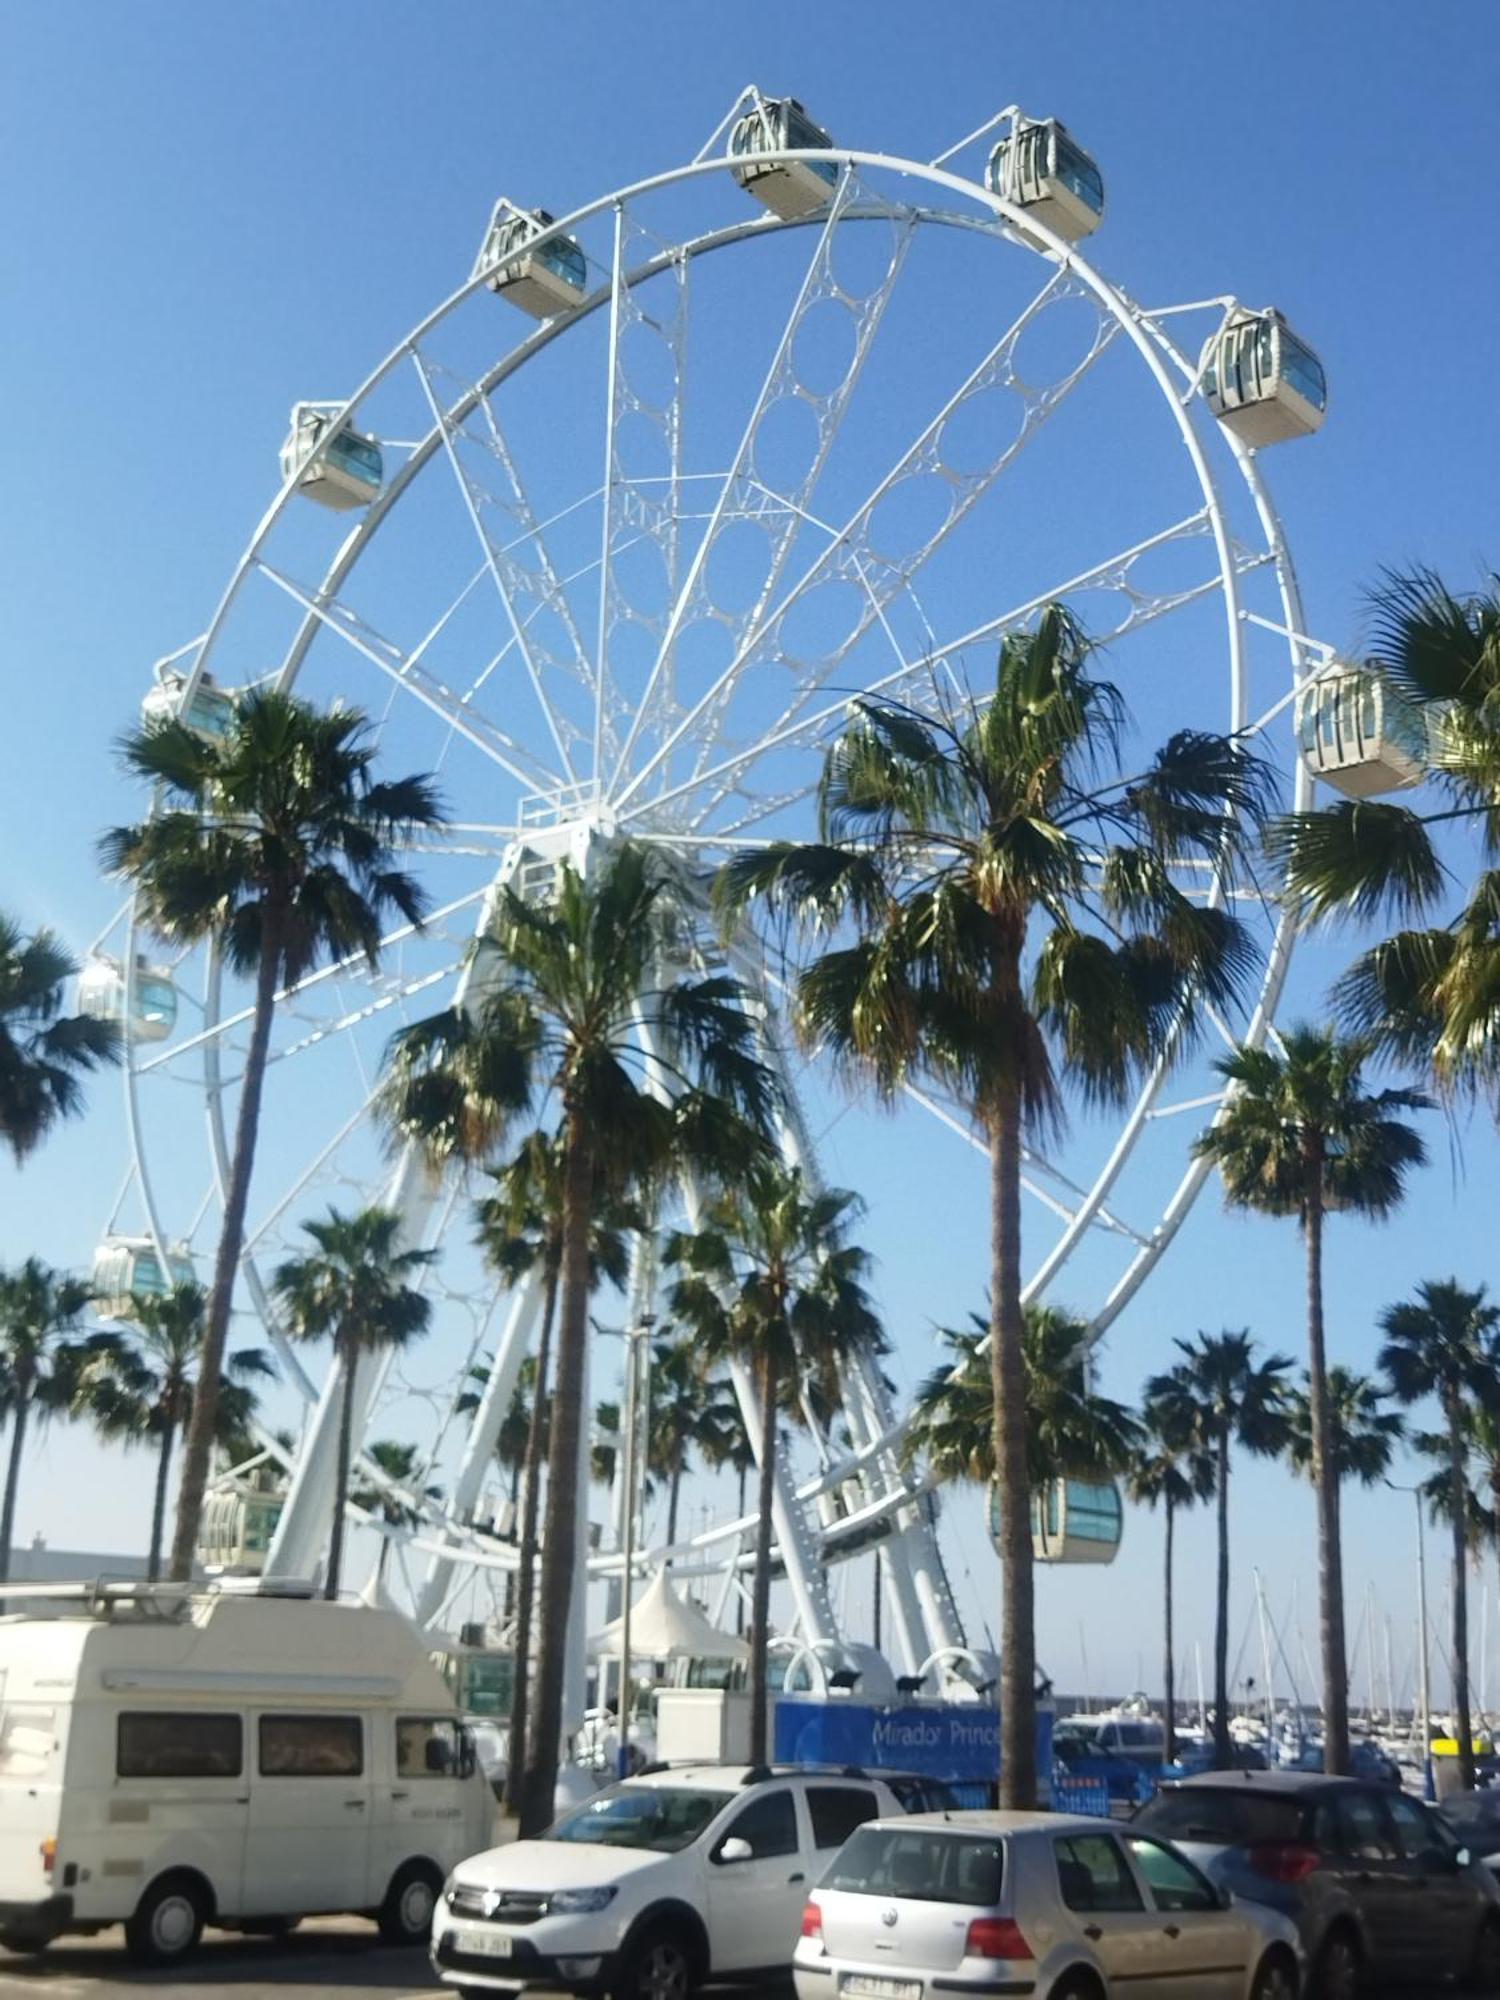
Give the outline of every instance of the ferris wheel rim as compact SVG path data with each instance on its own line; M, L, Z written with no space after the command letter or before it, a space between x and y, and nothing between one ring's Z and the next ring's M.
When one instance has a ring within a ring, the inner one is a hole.
M1178 394L1161 349L1188 375L1192 367L1172 346L1156 319L1063 239L980 184L938 166L888 154L835 148L790 150L767 159L836 161L846 174L862 168L943 189L980 209L971 215L923 208L912 202L871 203L869 213L974 230L1031 251L1076 279L1113 323L1127 334L1169 408L1188 451L1218 560L1217 587L1223 589L1231 676L1231 710L1236 729L1248 722L1239 580L1218 478L1192 420L1189 400ZM414 479L443 448L444 426L440 419L337 548L316 593L320 602L336 595ZM633 285L683 259L820 222L818 213L796 218L755 216L665 248L631 274L619 273L613 282ZM575 309L549 320L515 343L453 407L467 413L566 331L609 304L608 284ZM1257 509L1271 552L1288 627L1302 631L1300 601L1279 516L1252 454L1230 433L1224 433ZM240 590L286 505L298 498L296 472L288 477L255 530L193 656L186 697L207 666ZM422 320L383 358L340 409L334 424L342 424L417 350L424 339L485 286L486 275L477 272ZM665 187L733 170L728 156L713 156L641 180L591 201L551 227L547 235L561 234ZM1047 1262L1059 1269L1095 1218L1143 1126L1167 1073L1164 1066L1139 1097L1127 1123L1134 1130L1114 1172L1098 1178L1085 1206ZM1293 926L1284 914L1267 957L1250 1031L1259 1040L1269 1029L1289 968ZM309 611L275 674L276 685L291 686L321 622ZM1159 1261L1171 1234L1142 1248L1126 1279L1144 1262L1125 1297L1108 1303L1095 1323L1100 1333ZM222 1074L205 1081L219 1184L227 1152ZM145 1153L133 1074L127 1090L133 1155L142 1167ZM153 1239L166 1242L144 1172L140 1182ZM1209 1171L1194 1164L1183 1214ZM1300 649L1292 642L1294 674ZM1298 766L1299 789L1308 781Z

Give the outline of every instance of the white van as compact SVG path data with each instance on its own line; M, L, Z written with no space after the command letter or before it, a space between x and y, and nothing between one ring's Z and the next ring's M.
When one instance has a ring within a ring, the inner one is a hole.
M0 1945L34 1952L63 1932L92 1932L123 1921L131 1954L150 1964L172 1963L193 1949L205 1925L278 1933L309 1913L368 1913L390 1942L425 1942L438 1892L454 1863L490 1842L494 1802L449 1694L417 1631L400 1613L349 1603L132 1585L29 1597L26 1614L0 1617Z

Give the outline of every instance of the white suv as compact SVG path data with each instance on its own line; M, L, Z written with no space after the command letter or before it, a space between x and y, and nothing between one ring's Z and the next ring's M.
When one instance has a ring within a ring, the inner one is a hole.
M560 1819L544 1836L496 1848L462 1863L449 1878L435 1916L431 1962L444 1983L476 1996L541 1988L627 2000L686 2000L705 1980L789 1971L807 1895L853 1829L872 1819L900 1814L899 1802L884 1781L863 1774L701 1765L660 1769L608 1788Z

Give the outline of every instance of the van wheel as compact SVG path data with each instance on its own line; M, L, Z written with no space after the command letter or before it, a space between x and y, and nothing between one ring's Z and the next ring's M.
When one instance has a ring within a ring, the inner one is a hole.
M696 1956L689 1940L679 1932L664 1928L649 1931L629 1948L619 1980L614 1988L615 2000L690 2000L698 1985Z
M1288 1955L1273 1951L1261 1963L1252 1992L1252 2000L1297 2000L1299 1977L1296 1962Z
M394 1876L376 1918L380 1936L388 1944L407 1947L426 1944L431 1934L436 1902L441 1886L440 1878L429 1863L414 1862L404 1865Z
M127 1950L137 1962L152 1966L169 1966L186 1958L199 1944L207 1914L202 1889L191 1878L169 1876L152 1885L145 1893L125 1927Z
M36 1934L17 1931L0 1931L0 1948L15 1955L37 1955L44 1951L50 1939Z

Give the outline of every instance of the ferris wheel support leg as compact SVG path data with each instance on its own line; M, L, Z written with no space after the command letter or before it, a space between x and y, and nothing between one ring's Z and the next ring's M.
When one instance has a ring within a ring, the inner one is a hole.
M489 1375L469 1431L454 1484L451 1518L460 1525L469 1524L494 1460L495 1447L529 1348L541 1298L542 1284L538 1270L527 1271L512 1296L511 1306L491 1363ZM416 1623L426 1625L438 1617L446 1598L455 1560L437 1556L430 1563L415 1610Z
M909 1673L914 1672L939 1648L965 1643L936 1542L936 1509L914 1504L896 1517L895 1531L886 1546L898 1641ZM856 1449L889 1432L894 1414L877 1358L861 1353L852 1361L853 1394L848 1398L847 1412ZM768 1034L763 1039L766 1055L777 1076L782 1101L781 1148L788 1163L801 1169L808 1181L821 1188L823 1182L800 1100L779 1047ZM860 1471L860 1485L870 1500L905 1483L905 1474L894 1452L888 1450ZM738 952L735 959L742 969L753 970ZM772 1018L769 999L763 998L767 1019Z
M837 1645L839 1637L824 1573L784 1459L778 1456L775 1468L773 1512L774 1532L804 1639L808 1646ZM760 1407L750 1371L739 1359L732 1359L728 1368L757 1465L761 1465L767 1444L762 1427Z

